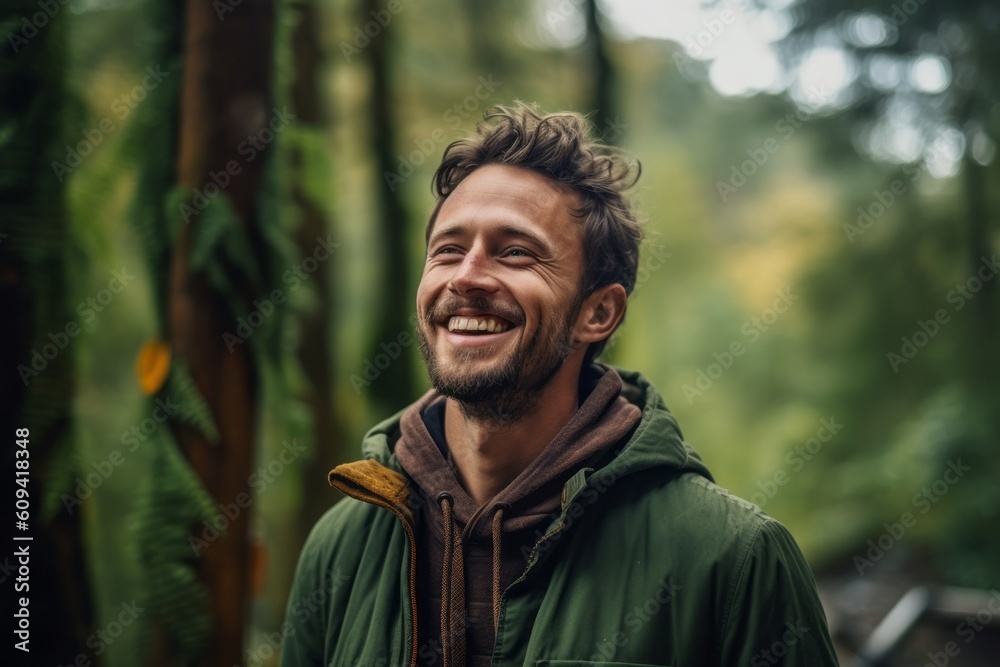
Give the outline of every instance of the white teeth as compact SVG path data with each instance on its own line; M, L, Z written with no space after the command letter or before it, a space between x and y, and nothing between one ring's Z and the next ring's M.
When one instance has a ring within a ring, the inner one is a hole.
M454 316L450 318L447 325L449 331L471 331L494 332L498 333L506 330L505 325L491 317L487 318L467 318Z

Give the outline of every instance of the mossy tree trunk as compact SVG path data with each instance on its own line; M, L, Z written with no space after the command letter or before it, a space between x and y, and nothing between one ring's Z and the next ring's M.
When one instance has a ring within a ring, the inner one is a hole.
M382 250L380 293L375 301L380 304L373 338L366 358L372 360L384 352L383 345L392 346L403 332L414 334L408 316L415 310L409 281L410 265L407 249L407 212L403 203L401 188L403 184L384 176L399 172L399 153L391 110L396 107L392 86L392 70L393 34L402 27L391 23L374 36L366 50L371 63L373 84L371 96L372 140L378 176L378 188L375 199L379 245ZM413 400L416 389L415 375L407 354L402 353L383 370L369 388L381 415L386 416L400 409ZM383 8L378 0L365 0L363 16L369 16Z
M275 9L271 0L246 1L220 13L216 3L190 0L186 6L184 69L181 91L177 183L183 190L209 192L210 172L221 173L233 162L240 166L217 196L226 198L249 249L248 264L260 268L267 258L258 201L268 157L273 150L275 109L273 104L272 75ZM181 225L173 251L168 299L169 337L175 359L184 362L218 426L219 441L211 444L203 433L183 423L174 424L178 445L216 503L237 505L242 493L250 496L249 480L253 466L258 416L259 371L249 345L227 345L222 336L235 330L234 302L245 304L244 316L253 310L252 300L266 297L264 286L251 280L232 280L234 294L224 294L205 272L194 269L192 255L204 217L194 216ZM250 552L248 543L251 505L229 521L227 530L203 552L198 574L210 601L213 624L212 640L201 662L207 666L241 664L248 603ZM226 267L246 279L235 267Z
M66 133L64 119L69 102L66 85L66 15L58 14L37 26L37 2L5 2L0 18L13 31L5 36L0 59L0 215L0 363L5 375L0 382L0 433L3 439L6 496L13 505L16 492L25 488L15 482L16 461L26 462L29 511L26 530L14 534L32 539L8 543L0 562L0 581L4 585L8 625L13 630L14 602L24 595L29 599L30 629L29 654L21 654L10 645L20 639L9 631L7 653L27 658L31 664L70 664L80 655L96 659L84 641L95 629L81 511L43 511L43 496L73 493L73 476L77 469L73 432L72 404L77 384L74 359L80 340L65 333L70 322L80 330L73 307L70 271L73 243L67 203L66 178L57 178L51 162L65 162ZM18 582L20 559L12 553L25 545L29 552L30 580ZM26 455L18 456L18 429L27 429ZM14 529L14 516L7 525Z

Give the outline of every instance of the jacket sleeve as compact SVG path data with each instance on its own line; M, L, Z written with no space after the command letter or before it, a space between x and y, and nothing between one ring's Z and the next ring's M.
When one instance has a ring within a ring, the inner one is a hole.
M786 528L769 517L760 524L751 538L741 565L737 571L726 613L721 649L721 665L747 667L769 667L774 665L801 666L837 666L838 662L829 634L826 618L816 590L815 580L801 552Z
M282 627L283 640L280 665L284 667L322 667L324 663L324 650L332 588L339 585L340 581L330 576L328 564L329 536L323 526L332 519L332 509L313 528L302 549L296 569L286 609L285 621Z

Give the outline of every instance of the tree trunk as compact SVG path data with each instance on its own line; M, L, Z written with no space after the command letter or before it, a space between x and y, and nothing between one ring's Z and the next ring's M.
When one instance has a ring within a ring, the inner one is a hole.
M518 73L505 47L510 26L510 17L506 15L511 9L498 3L489 3L478 0L464 0L459 4L466 15L471 52L471 61L478 73L484 75L494 74L501 82L517 80Z
M373 84L371 101L373 145L378 173L378 188L376 192L378 239L384 251L382 264L381 295L374 301L379 304L378 319L367 359L371 360L384 352L381 346L395 343L402 332L414 333L408 319L414 308L409 282L410 264L407 251L407 216L398 184L390 187L383 175L396 173L398 169L397 144L391 109L396 106L391 90L390 37L396 30L389 28L380 31L372 40L367 49L372 67ZM407 354L402 354L386 367L368 389L376 402L381 416L386 416L400 409L413 400L416 389L413 369ZM382 8L378 0L365 0L364 15L368 16Z
M592 120L596 128L596 134L609 144L619 143L620 135L617 113L614 102L614 70L606 50L604 37L599 20L599 11L596 0L587 0L584 8L587 28L586 47L593 83L589 107L594 113Z
M983 167L967 157L962 164L968 235L968 276L975 276L981 265L983 258L990 258L989 218L990 214L986 188L986 175L989 167ZM995 322L995 310L993 306L997 289L995 281L984 281L981 293L974 302L975 328L979 334L986 334L971 342L978 344L985 342L989 333L994 330L990 328Z
M333 380L334 366L331 314L337 312L336 293L331 287L332 267L329 262L320 263L311 280L318 297L318 305L315 311L304 315L301 322L301 337L298 359L310 386L304 400L312 416L313 445L301 469L312 472L303 481L303 506L298 515L299 544L303 544L309 531L322 514L332 505L336 497L326 481L326 472L345 457L345 430L338 413ZM319 39L321 17L314 2L299 2L292 6L298 15L292 39L294 77L291 87L292 104L300 126L314 133L318 141L322 136L326 119L319 80L322 72L323 54ZM306 156L298 144L290 153L291 168L292 198L301 215L301 224L298 230L297 242L303 256L312 253L318 237L326 236L328 228L324 213L302 186L306 181Z
M85 638L95 630L81 512L68 512L60 505L52 516L42 516L42 493L72 494L76 472L72 414L76 380L74 358L80 339L66 337L67 323L80 324L73 309L68 268L73 240L68 218L64 178L57 178L50 163L65 162L66 132L64 126L66 56L65 15L54 16L24 44L6 38L0 66L0 123L7 129L0 143L0 300L0 364L5 374L0 383L0 430L3 440L6 497L13 506L16 492L26 489L15 481L15 471L26 470L28 514L26 530L14 530L17 541L8 540L0 560L0 581L5 589L5 618L15 630L14 616L22 596L29 600L30 654L21 653L8 644L6 655L24 658L24 664L71 664L80 654L94 661L93 650L85 646ZM2 10L2 21L18 36L25 34L21 17L31 17L38 7L24 0ZM30 576L23 581L16 549L28 547ZM27 429L26 457L16 442L25 433L16 429ZM22 639L10 631L7 641L12 644ZM15 529L13 515L7 529ZM67 339L57 350L59 338ZM25 582L30 587L14 589Z
M210 171L218 173L234 160L241 168L219 195L229 200L253 252L255 266L264 264L264 247L256 201L271 143L249 158L248 139L269 136L262 133L273 117L272 76L274 9L270 0L246 1L219 16L213 3L191 0L187 4L177 181L184 189L204 188ZM248 344L227 348L222 335L233 330L236 314L232 313L232 295L219 294L204 273L191 270L191 250L200 221L196 216L181 228L174 249L169 290L169 336L175 358L184 362L213 415L221 439L211 444L202 433L184 424L174 424L178 444L211 496L220 504L235 503L239 494L252 492L247 483L252 470L258 412L258 376ZM240 512L220 538L205 549L199 567L200 580L209 597L214 625L212 644L204 654L204 666L241 664L249 581L249 509ZM235 283L242 294L236 295L250 313L252 300L264 296L246 281Z

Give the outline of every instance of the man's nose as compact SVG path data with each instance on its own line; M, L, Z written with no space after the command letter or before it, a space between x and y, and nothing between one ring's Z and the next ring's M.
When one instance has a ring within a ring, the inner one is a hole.
M493 273L493 267L488 254L483 250L474 247L463 258L460 264L456 266L448 286L453 292L463 295L478 292L494 292L497 288L497 281Z

